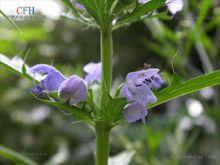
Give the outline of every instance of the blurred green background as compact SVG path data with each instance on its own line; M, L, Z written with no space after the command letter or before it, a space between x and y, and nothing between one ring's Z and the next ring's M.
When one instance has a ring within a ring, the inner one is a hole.
M184 10L173 16L169 13L170 19L164 19L160 20L156 18L149 19L143 22L139 22L126 28L122 28L114 32L114 86L122 82L127 73L142 68L145 62L161 69L162 74L168 85L174 73L178 75L184 80L218 69L220 65L220 2L216 0L185 0ZM114 128L111 138L111 159L110 164L115 165L137 164L143 165L151 164L155 165L196 164L202 164L206 165L219 164L220 158L220 132L219 128L220 122L220 87L211 88L174 100L154 109L149 112L146 126L139 122L131 125L127 124ZM54 164L94 164L94 147L95 142L93 130L85 124L74 120L71 116L53 108L42 105L29 94L28 89L32 84L18 77L0 66L0 144L12 149L29 157L40 163L47 162ZM11 58L17 56L24 60L25 53L29 50L26 62L30 66L40 63L44 63L53 65L66 75L77 74L84 77L82 67L87 63L100 61L99 54L99 32L93 29L89 29L67 18L49 19L40 14L33 18L15 22L24 33L20 34L6 19L0 17L0 53L4 54ZM0 157L0 164L11 164L5 159Z

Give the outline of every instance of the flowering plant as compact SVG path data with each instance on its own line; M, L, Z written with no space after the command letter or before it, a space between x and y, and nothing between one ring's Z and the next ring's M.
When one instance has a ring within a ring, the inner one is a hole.
M93 28L97 28L100 32L100 51L101 63L89 63L83 69L86 74L84 78L74 75L66 77L54 67L46 64L38 64L29 68L25 63L18 67L13 65L12 61L3 55L0 56L0 63L17 74L33 82L34 86L30 89L30 93L38 100L43 103L69 112L78 120L83 120L94 127L96 135L96 165L106 165L108 161L109 149L109 134L112 128L126 121L132 123L140 120L144 123L148 112L147 110L170 100L199 90L211 86L216 85L220 83L220 71L216 71L211 73L194 78L185 82L181 82L175 74L171 84L164 89L158 92L157 90L167 85L159 72L159 68L144 68L138 71L128 73L123 83L112 93L112 64L113 46L112 33L119 28L127 26L132 23L146 18L155 17L161 17L161 15L154 11L162 6L166 5L171 13L175 14L183 8L183 0L126 0L78 0L74 1L66 0L62 0L70 9L72 13L67 17ZM98 84L100 88L100 93L94 92L93 88L94 84Z

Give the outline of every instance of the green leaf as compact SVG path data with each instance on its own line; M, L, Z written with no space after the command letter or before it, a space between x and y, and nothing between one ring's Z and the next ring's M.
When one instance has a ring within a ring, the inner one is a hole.
M161 12L163 13L154 14L148 17L151 18L158 18L162 20L171 20L172 18L166 14L168 13L166 12Z
M117 1L115 5L117 6L112 6L114 7L110 10L114 10L112 12L113 15L119 15L123 13L128 13L128 11L133 11L137 5L137 2L133 0L118 0L118 3Z
M119 97L120 93L121 90L124 84L125 83L121 83L116 89L114 93L114 97Z
M161 104L169 101L176 98L192 93L208 87L214 86L220 84L220 70L218 70L201 76L196 77L192 79L182 83L176 78L175 77L173 84L172 82L171 86L166 88L157 94L156 95L156 96L158 99L159 100L155 103L151 104L148 105L148 108L152 108Z
M119 20L119 24L122 25L133 22L137 20L156 9L164 5L165 1L166 0L152 0L146 3L142 6L138 7L132 12L123 17Z
M117 5L119 1L120 0L109 0L106 2L106 6L107 10L106 8L107 12L109 12L109 16L110 15L114 12L114 10Z
M85 112L84 110L79 108L75 106L69 106L68 104L60 103L56 101L46 100L39 98L34 95L32 96L42 103L50 106L55 107L62 110L69 112L67 113L72 113L72 115L78 119L84 120L93 125L94 125L94 123L89 113Z
M37 163L21 154L17 152L5 147L1 145L0 146L0 156L1 156L9 160L10 160L16 164L24 164L33 165L37 165Z
M208 13L209 9L210 9L213 2L211 0L209 1L201 1L200 6L200 11L198 19L197 18L195 28L197 31L200 27L201 28L202 25Z
M70 8L72 12L73 16L71 16L67 14L63 14L63 16L73 19L79 22L87 25L88 26L97 27L97 25L90 19L82 15L78 10L70 1L71 0L62 0L64 4Z
M106 120L107 121L112 124L112 123L116 122L122 118L122 113L124 109L125 105L126 107L127 102L126 98L119 97L113 98L109 95L109 100L107 105L103 107L105 107L104 114L104 116Z
M13 26L22 34L23 33L21 29L19 28L15 22L6 15L4 13L0 8L0 12Z
M98 108L94 101L94 98L92 89L88 89L87 103L95 114L99 113L97 112Z
M97 7L94 2L91 2L91 0L77 0L77 2L81 3L87 10L90 15L94 17L93 18L97 21L99 21L99 17L97 13L98 11Z
M0 65L2 65L10 71L11 71L19 76L29 80L33 81L33 78L31 76L26 73L26 68L24 68L24 64L22 68L23 69L19 69L16 67L12 65L14 64L11 64L10 59L6 56L2 54L0 54Z

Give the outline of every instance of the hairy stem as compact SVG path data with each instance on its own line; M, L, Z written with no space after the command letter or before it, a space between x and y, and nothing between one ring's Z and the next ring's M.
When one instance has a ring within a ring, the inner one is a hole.
M101 92L101 110L98 115L98 118L102 120L104 119L104 121L97 121L95 125L96 137L96 165L107 165L108 163L109 149L109 139L110 127L109 125L105 123L105 113L103 113L105 110L105 106L107 105L111 87L112 77L112 57L113 51L112 30L110 24L109 27L101 30L100 42L101 54L102 73Z
M103 105L107 105L106 104L108 100L108 95L110 92L111 85L112 79L112 59L113 47L112 38L112 34L111 30L107 29L109 30L102 31L101 34L100 44L101 46L101 53L102 71L102 78L101 89L102 93L101 98L101 106L103 110Z
M96 165L106 165L108 164L109 148L109 139L110 127L109 127L106 125L104 125L100 123L98 123L95 128L96 132Z

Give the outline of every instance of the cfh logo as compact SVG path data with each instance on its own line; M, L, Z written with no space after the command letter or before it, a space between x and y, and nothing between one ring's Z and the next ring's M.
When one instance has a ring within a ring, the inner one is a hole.
M56 1L58 0L0 0L0 10L4 12L8 17L14 20L34 19L37 13L42 13L38 15L49 17L52 19L58 19L62 12L60 4Z
M33 7L27 7L23 6L25 7L17 7L16 11L18 15L34 15L35 11L35 8Z

